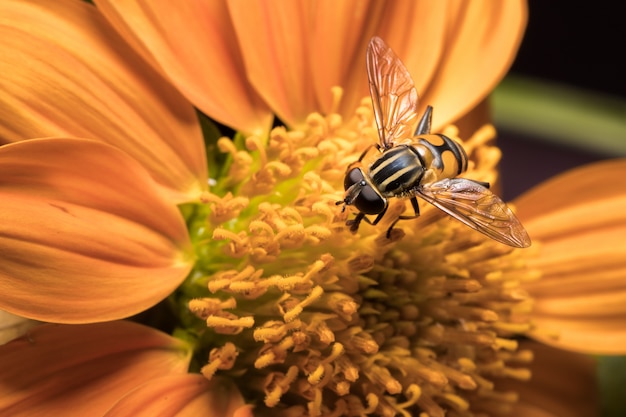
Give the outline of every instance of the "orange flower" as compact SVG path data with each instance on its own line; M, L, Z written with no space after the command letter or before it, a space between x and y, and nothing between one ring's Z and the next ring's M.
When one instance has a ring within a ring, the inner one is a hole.
M603 355L625 354L626 348L626 285L623 278L626 271L626 242L623 237L626 230L626 184L615 179L622 177L626 171L626 160L616 160L594 164L574 170L550 180L519 198L516 203L518 212L530 234L538 241L539 256L529 262L529 266L542 271L542 279L526 283L524 287L532 296L534 302L530 317L536 328L530 333L536 340L565 349Z
M144 57L162 71L195 106L216 120L243 132L261 134L268 130L273 113L289 126L301 126L312 111L328 114L335 109L336 101L331 94L331 87L342 86L344 95L341 101L341 115L351 116L361 99L368 94L363 58L368 41L375 34L386 40L403 59L415 79L422 98L422 108L430 104L436 109L433 127L439 127L471 110L488 94L508 69L520 41L525 18L525 3L520 1L495 5L485 1L406 1L386 2L353 0L338 3L333 0L287 2L232 0L220 2L198 0L186 1L184 5L167 2L97 0L96 4L106 17Z
M187 413L210 416L243 416L247 407L231 383L219 380L209 382L200 376L186 373L192 353L189 345L156 330L130 322L110 322L90 325L42 325L30 331L22 338L12 342L9 349L3 349L1 361L3 365L0 377L0 414L9 416L29 416L43 414L123 416L156 415L156 411L170 415L183 415Z
M1 139L12 143L0 149L2 227L0 233L2 308L36 319L68 323L109 321L139 313L169 295L180 329L176 334L192 342L204 381L196 375L179 375L185 361L166 350L178 344L162 334L124 322L39 328L0 349L0 385L13 393L0 410L75 409L78 416L102 388L117 388L88 412L106 415L152 411L167 391L169 412L208 410L217 404L220 415L250 415L232 380L261 413L301 415L428 412L453 415L498 414L514 407L516 396L492 388L499 377L527 380L531 351L518 349L513 334L541 335L542 314L528 315L529 296L519 288L536 289L531 281L548 265L559 265L549 248L558 239L536 233L542 218L525 214L536 198L520 199L519 210L537 244L527 252L505 248L426 209L402 240L382 238L386 225L364 227L356 237L342 228L346 218L334 204L340 197L345 166L376 140L370 104L359 102L367 93L363 57L366 43L374 33L384 38L405 61L418 84L422 104L435 106L435 127L456 138L455 128L446 126L481 102L510 65L525 21L524 2L295 2L189 1L183 5L96 1L98 9L79 1L8 0L0 4L0 88ZM463 143L474 162L468 174L477 180L496 181L499 150L486 144L494 135L487 126ZM193 106L220 122L247 134L208 143L227 155L208 168L200 128ZM122 353L134 350L132 340L155 338L177 369L152 369L150 355L117 361L105 341L114 341ZM53 367L58 349L77 359ZM583 350L581 333L559 339ZM269 129L274 114L290 128ZM65 389L72 394L60 403L53 388ZM600 201L595 196L579 199L583 204ZM133 382L112 371L131 372ZM399 204L388 212L391 217L403 209ZM615 173L605 169L595 180ZM34 339L35 351L25 348Z
M207 189L207 168L200 128L191 105L157 73L129 48L129 44L166 76L198 107L214 118L241 130L262 131L268 128L270 109L290 124L302 123L309 112L331 108L330 87L344 83L348 92L342 101L352 113L367 89L361 58L367 41L374 32L397 41L398 51L426 51L419 61L407 61L423 91L423 102L437 106L436 116L447 121L462 114L484 98L506 70L520 40L525 17L524 3L518 2L486 8L478 3L357 2L337 8L335 2L283 5L272 3L211 2L193 1L181 7L168 3L97 2L124 37L117 34L94 7L77 0L60 0L52 8L45 0L3 1L0 20L2 87L0 137L4 143L44 137L74 137L94 140L87 142L50 139L4 146L0 156L4 178L2 215L4 222L0 247L8 255L0 270L2 288L21 288L2 301L2 309L41 320L73 323L111 320L136 314L167 296L182 282L194 261L186 228L175 204L198 200ZM272 33L291 33L290 27L298 30L288 43ZM463 65L463 81L457 76L456 65ZM89 285L76 295L74 287ZM449 99L463 95L463 101Z

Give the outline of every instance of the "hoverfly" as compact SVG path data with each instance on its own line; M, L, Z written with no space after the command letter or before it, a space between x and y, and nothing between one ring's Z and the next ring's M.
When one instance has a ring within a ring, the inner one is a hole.
M355 218L346 223L352 232L356 232L362 219L374 225L382 219L388 207L388 198L409 198L415 214L410 216L400 216L387 230L387 238L398 220L415 218L419 216L418 196L463 223L497 241L515 247L529 247L531 242L527 232L508 206L497 196L488 189L489 184L457 177L467 170L468 158L461 144L441 134L430 134L433 107L429 105L413 131L417 118L418 95L408 70L390 48L377 36L369 42L366 58L370 91L380 142L365 150L358 160L349 166L344 180L345 194L344 199L336 204L354 205L359 211ZM368 167L362 161L373 146L381 153ZM365 215L378 215L372 223Z

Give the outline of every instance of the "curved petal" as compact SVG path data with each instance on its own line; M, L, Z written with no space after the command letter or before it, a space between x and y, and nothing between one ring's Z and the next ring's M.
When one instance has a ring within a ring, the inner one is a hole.
M429 103L421 97L436 70L444 46L444 42L447 5L445 1L430 2L426 1L401 1L388 2L373 2L378 8L370 11L366 22L361 29L361 42L348 68L343 75L340 85L345 86L344 95L341 104L341 114L351 116L363 97L369 96L369 92L365 62L365 51L371 37L375 35L380 36L394 51L410 72L420 98L420 107L422 111ZM346 26L345 22L350 21L350 16L346 16L339 27L352 29L352 24ZM320 65L327 65L320 53L316 62ZM345 54L353 46L347 45L338 52ZM327 44L335 42L328 37ZM323 72L322 67L314 72Z
M334 104L330 88L341 85L344 89L340 112L351 117L362 97L368 96L365 50L370 39L375 33L386 39L396 52L416 68L418 87L427 82L438 61L444 27L441 23L446 8L443 2L420 2L408 1L388 2L366 1L347 1L338 3L332 0L279 3L269 1L249 3L242 0L230 0L229 5L233 23L240 43L250 81L282 120L291 125L302 123L312 111L331 112ZM259 30L249 30L252 26Z
M518 213L533 240L539 242L539 255L530 261L528 266L542 270L543 277L540 281L526 283L525 287L536 301L531 317L538 329L531 335L546 343L561 347L585 352L611 354L626 353L626 244L626 184L620 180L626 170L626 160L615 160L598 163L580 168L561 175L541 185L519 198L516 202Z
M435 110L433 114L433 129L436 130L446 123L460 117L483 100L504 76L513 61L522 38L527 19L527 8L525 0L516 0L501 2L493 2L489 0L456 0L449 3L448 16L445 20L446 30L444 50L438 67L426 90L422 92L422 103L432 105ZM409 69L413 74L415 69L410 65Z
M124 397L103 416L108 417L150 417L154 416L169 417L203 416L210 417L235 417L237 410L245 406L242 395L231 380L216 378L210 381L198 374L187 374L185 375L173 375L156 379L143 385Z
M520 343L520 350L532 350L534 358L530 366L533 378L529 381L518 381L510 379L505 381L499 381L496 385L499 389L508 390L518 393L520 398L519 403L515 405L511 415L518 417L593 417L599 414L599 402L596 375L596 365L594 359L588 356L560 350L529 341Z
M183 2L157 2L145 0L128 1L112 0L96 0L96 4L106 17L125 37L153 60L185 96L201 110L215 120L245 132L259 134L267 131L271 124L271 111L247 82L239 47L225 3L218 1L191 0ZM249 28L253 33L255 28Z
M184 374L190 361L191 349L182 342L156 330L134 323L121 321L86 325L44 325L34 328L25 336L0 347L0 414L15 416L53 415L72 416L102 415L121 397L144 383L165 375Z
M166 297L182 282L192 265L190 244L185 223L176 206L170 203L142 166L120 150L100 142L72 139L34 139L0 147L0 250L2 257L0 264L0 308L20 315L45 321L73 323L102 321L126 317L144 310Z
M344 114L351 116L362 98L369 94L366 75L365 54L368 41L374 34L379 21L381 21L389 2L350 0L345 1L321 0L310 6L311 13L309 30L312 34L310 38L309 51L311 70L311 82L315 95L315 101L309 104L309 113L316 110L327 114L333 110L334 103L331 88L337 86L343 87L343 94L340 104L348 109ZM270 71L285 71L283 67L277 66ZM297 99L298 91L292 91L293 99Z
M59 0L52 3L45 0L7 0L0 3L0 71L3 75L0 79L0 120L0 141L11 142L37 137L60 136L86 137L112 144L127 152L143 164L157 181L172 192L172 196L177 202L196 198L206 187L206 161L200 127L194 109L174 88L133 52L107 23L93 6L78 0Z
M284 2L275 2L271 0L263 0L251 2L243 0L232 0L227 2L231 18L241 49L249 81L282 121L290 125L302 123L307 114L317 107L313 86L308 46L311 38L314 34L310 32L312 4L306 1Z

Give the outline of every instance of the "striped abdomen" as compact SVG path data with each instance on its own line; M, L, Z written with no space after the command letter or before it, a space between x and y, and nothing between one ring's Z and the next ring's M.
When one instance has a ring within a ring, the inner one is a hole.
M396 196L418 184L423 174L424 170L419 156L413 147L405 145L399 145L385 151L371 166L369 170L369 176L372 182L379 191L385 197L389 197Z
M455 141L441 134L432 134L430 135L423 135L415 138L416 142L413 146L421 158L424 164L424 168L432 170L437 180L448 178L454 178L467 170L468 158L462 146Z

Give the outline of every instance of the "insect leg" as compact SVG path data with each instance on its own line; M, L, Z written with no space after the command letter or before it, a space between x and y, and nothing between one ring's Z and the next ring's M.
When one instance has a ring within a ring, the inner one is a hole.
M356 233L359 227L360 223L366 215L362 212L359 212L353 220L347 220L346 225L350 227L350 231L353 233Z
M374 225L378 224L385 214L387 210L388 206L386 203L385 206L382 212L378 214L374 221L372 222L370 222L366 217L366 221L371 224Z
M381 148L379 144L372 144L366 148L360 156L358 160L358 162L361 162L364 158L367 153L371 150L371 148L375 147L380 151Z
M407 220L416 218L420 216L420 214L419 205L417 200L416 197L411 197L410 200L412 206L414 210L414 215L408 216L399 216L391 225L388 230L386 234L387 238L390 238L391 232L393 228L397 223L400 220Z
M348 220L346 223L347 226L350 226L350 230L353 234L357 231L361 221L365 220L368 224L375 225L382 219L385 214L389 205L385 204L385 206L381 213L378 214L374 221L370 221L369 218L365 217L365 213L361 212L358 213L353 220Z
M415 196L414 196L410 198L410 201L414 210L414 216L400 216L400 218L405 219L410 219L419 217L420 213L419 206L418 202Z

